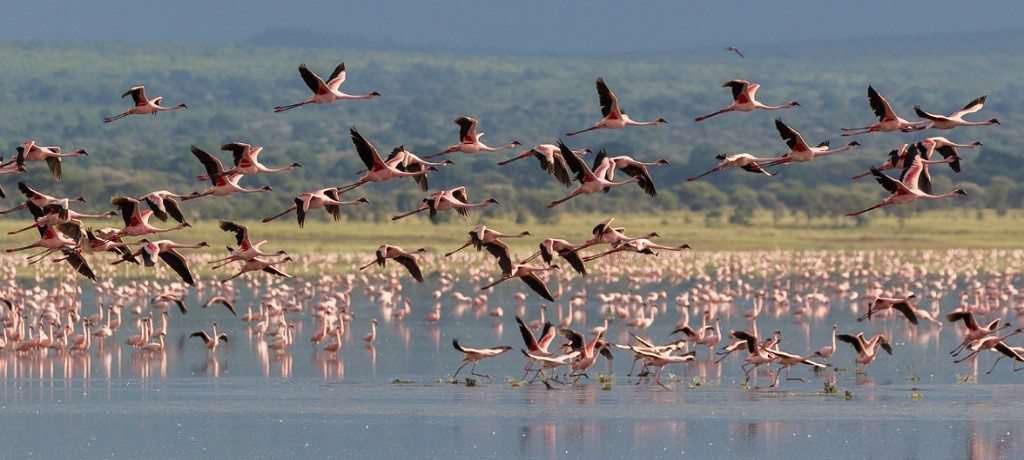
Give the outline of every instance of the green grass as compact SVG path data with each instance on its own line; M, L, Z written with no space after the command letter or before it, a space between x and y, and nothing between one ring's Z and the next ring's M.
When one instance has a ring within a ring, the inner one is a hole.
M807 222L803 217L786 217L776 224L767 213L756 214L749 226L731 224L707 225L703 214L682 212L665 213L658 215L628 215L615 218L615 226L625 226L629 235L638 235L651 231L659 232L663 243L688 243L697 251L785 250L934 249L973 248L1024 248L1024 217L1017 211L1001 218L987 210L979 221L977 211L959 209L927 212L906 218L902 223L896 217L877 215L866 226L856 227L845 217ZM291 220L266 224L239 221L249 226L253 240L269 240L264 249L269 251L284 250L294 254L370 253L380 244L385 242L411 250L421 247L441 253L452 250L466 241L467 233L479 221L456 217L447 222L432 226L426 219L413 219L397 222L308 222L302 230ZM508 220L487 220L487 226L510 233L528 229L534 236L506 240L514 250L521 252L531 251L542 238L552 236L579 243L589 236L591 228L606 216L586 214L562 217L555 223L530 222L518 224ZM196 222L193 228L172 232L161 236L183 243L207 241L220 253L225 245L235 245L232 236L219 230L214 221ZM3 238L3 248L28 244L38 236L32 231ZM29 224L22 220L2 220L0 226L1 233ZM97 227L118 225L119 221L89 222Z

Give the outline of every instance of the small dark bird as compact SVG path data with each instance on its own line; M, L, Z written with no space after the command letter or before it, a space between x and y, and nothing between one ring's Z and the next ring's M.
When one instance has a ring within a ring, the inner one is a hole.
M740 58L744 58L745 57L736 46L729 46L723 49L726 51L730 51L733 52L739 56Z

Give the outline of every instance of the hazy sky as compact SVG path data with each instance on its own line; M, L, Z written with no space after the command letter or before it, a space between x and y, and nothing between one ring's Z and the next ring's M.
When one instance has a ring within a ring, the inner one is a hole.
M103 0L84 2L4 0L5 22L0 39L121 40L132 42L173 42L223 43L238 42L272 28L301 28L319 32L340 33L361 39L440 49L495 49L526 52L591 53L639 50L658 51L728 44L749 45L811 39L966 32L1022 27L1024 1L1002 0L979 2L949 2L930 0L887 1L775 0L691 2L687 1L549 1L520 0L500 2L457 0L401 1L365 0L321 1L236 0L159 2Z

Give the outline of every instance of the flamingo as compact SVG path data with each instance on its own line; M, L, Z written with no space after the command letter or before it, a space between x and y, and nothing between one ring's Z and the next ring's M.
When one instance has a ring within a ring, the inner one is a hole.
M879 121L867 127L855 128L842 128L842 136L849 136L866 133L874 133L900 131L905 133L925 129L924 122L913 122L900 118L892 108L888 100L874 89L870 84L868 90L868 95L869 103L876 117L878 117Z
M343 193L370 182L382 182L397 178L423 176L432 171L437 171L436 167L430 166L414 171L405 171L398 169L397 164L389 164L382 159L375 146L363 137L353 125L350 129L350 136L358 154L367 169L363 177L353 184L338 187L339 191Z
M770 177L775 175L763 169L762 163L767 163L778 159L776 158L760 158L748 153L737 153L733 154L718 154L715 158L721 161L715 167L701 174L687 178L686 181L694 181L713 173L729 168L738 167L746 171L758 174L763 174Z
M664 124L668 122L664 118L660 118L650 121L640 122L630 119L626 112L619 107L617 97L609 88L602 77L598 77L595 83L599 98L599 102L601 106L602 119L590 127L579 131L566 133L567 136L573 136L581 133L599 129L619 129L629 126L643 126Z
M668 160L664 159L660 159L652 162L642 162L625 155L610 157L602 150L595 159L593 165L593 170L597 171L601 165L607 163L608 167L605 168L604 178L609 181L612 181L616 170L620 170L627 175L631 177L639 177L643 179L637 182L645 192L651 196L658 196L652 179L648 170L648 166L657 166L669 164Z
M278 276L286 278L291 278L291 276L277 269L274 265L290 262L293 260L289 255L283 258L275 261L265 260L255 257L244 261L239 271L231 277L219 281L223 284L248 272L261 271Z
M113 264L118 264L124 262L130 262L139 265L138 261L129 247L115 235L115 239L107 239L96 235L92 229L87 229L86 233L90 251L96 252L101 251L116 253L121 259Z
M67 201L86 202L85 198L81 196L70 198L59 198L43 194L31 188L22 180L17 183L18 190L27 198L26 202L9 209L0 211L0 215L4 215L16 211L27 208L29 202L35 205L38 209L42 209L51 204L59 204ZM34 214L34 218L41 217Z
M205 309L215 305L221 305L225 307L233 316L238 316L234 306L228 299L222 296L214 296L206 301L201 307Z
M924 151L922 157L927 160L931 159L933 153L937 152L945 159L954 158L949 164L955 173L961 173L961 166L958 148L967 148L971 149L983 146L982 142L978 141L974 141L969 144L957 144L944 137L930 137L919 142L920 146Z
M694 360L696 355L696 350L690 351L681 355L672 355L670 351L661 353L646 349L636 347L630 344L630 349L636 354L640 356L644 363L644 368L652 366L658 368L659 372L656 375L656 383L665 389L669 389L661 382L661 378L664 372L664 368L671 364L689 362Z
M203 192L195 192L181 199L185 201L206 196L227 196L236 193L256 193L274 190L269 185L254 189L249 189L239 186L238 182L245 175L236 173L228 174L223 174L224 170L221 162L216 157L194 145L189 148L193 154L204 166L212 186Z
M978 355L984 350L994 349L1006 356L1021 355L1018 351L1007 345L1002 341L1020 333L1024 332L1024 328L1018 328L1008 334L1001 336L991 336L985 337L973 343L967 348L972 352L968 355L953 362L957 364L965 361L970 360L976 374L976 366ZM991 373L995 366L994 364L992 369L986 373ZM965 383L968 379L969 375L964 378ZM996 362L997 364L1002 355Z
M508 234L488 228L484 225L480 225L475 227L468 232L469 238L464 245L443 255L447 258L454 254L471 245L475 247L478 251L483 249L484 245L492 243L496 241L500 238L518 238L528 236L532 236L530 232L524 230L517 234Z
M555 299L544 283L536 274L540 272L559 269L558 265L551 265L547 267L536 267L519 264L514 264L508 270L497 280L480 288L481 292L512 278L520 278L535 292L543 298L551 302L555 302Z
M52 176L57 181L61 181L62 177L62 158L67 157L71 157L88 156L88 152L83 149L77 149L69 153L62 153L61 148L56 146L41 146L37 145L35 140L29 140L22 143L17 149L18 155L13 159L5 163L0 162L0 167L7 167L28 162L45 161Z
M966 192L962 189L955 189L945 194L939 195L933 195L922 190L918 183L927 164L944 163L950 161L932 161L924 160L920 157L919 152L909 153L914 156L911 166L905 170L901 182L881 172L872 166L871 170L877 182L892 194L877 204L863 210L849 213L846 216L855 216L871 210L894 204L907 204L921 199L932 200L953 197L960 195L966 196ZM927 184L926 188L930 188L930 184Z
M340 86L345 82L347 74L343 61L333 71L326 82L319 76L308 69L305 63L299 65L298 70L307 87L313 92L313 96L306 100L293 104L275 107L273 112L278 113L308 104L324 104L333 102L337 100L372 99L382 95L376 91L361 95L350 95L340 91Z
M910 166L910 162L907 162L907 155L910 150L911 144L903 144L895 149L891 150L887 156L885 161L879 167L875 168L880 171L885 171L891 169L906 169ZM871 170L853 177L854 180L868 176L872 174Z
M934 114L922 110L919 105L914 106L915 113L920 117L929 121L924 124L925 128L929 128L943 130L949 130L957 127L970 126L1001 124L998 119L993 118L983 121L967 121L962 118L966 115L976 113L982 109L987 99L987 94L983 94L970 102L961 109L954 112L946 116Z
M756 100L756 93L760 86L758 83L751 83L746 80L739 79L735 79L726 82L721 85L722 88L731 88L733 98L733 102L727 107L712 113L694 118L694 122L699 122L711 117L724 113L735 111L749 112L755 110L766 110L770 111L786 109L801 106L798 101L791 101L779 106L768 106Z
M860 366L859 371L863 371L865 367L873 362L877 356L877 348L881 347L887 354L892 355L892 348L890 342L885 336L880 334L873 337L869 340L866 340L863 331L854 336L846 334L841 334L836 336L837 339L843 342L851 344L857 352L857 356L854 362Z
M467 116L459 116L452 121L460 127L460 139L458 144L451 145L442 151L437 153L425 156L424 158L428 159L456 152L471 154L482 152L495 152L513 148L522 144L521 141L513 139L501 147L490 147L480 141L480 138L486 133L477 133L478 120Z
M499 346L481 349L470 348L466 348L460 345L458 339L453 339L452 343L454 348L464 355L461 364L452 378L456 378L458 374L467 364L472 364L470 371L470 375L478 376L490 379L488 375L475 373L475 368L477 363L485 359L498 356L512 349L512 346Z
M369 344L371 344L376 341L377 335L377 328L378 322L376 318L371 321L371 330L361 338Z
M150 210L140 210L139 201L133 198L122 196L111 197L111 204L119 208L125 225L123 229L116 231L116 236L141 236L168 232L191 226L187 223L181 223L174 227L163 229L149 224L149 219L154 213Z
M822 142L815 147L811 147L804 139L801 134L784 123L780 118L775 118L775 126L783 140L785 141L790 150L779 158L764 165L765 167L769 167L779 165L784 165L793 162L805 162L810 161L816 158L844 151L850 150L860 145L858 141L852 141L841 148L834 150L829 150L829 141Z
M813 355L820 357L827 361L833 356L836 350L836 340L837 328L838 326L834 324L832 328L831 340L830 345L825 346L817 350Z
M956 355L969 344L980 340L995 333L1000 330L1010 326L1010 323L1006 323L1001 326L999 324L1002 318L997 318L984 325L979 324L973 313L969 311L960 310L949 313L946 316L947 321L954 323L958 321L963 321L964 325L969 330L965 333L961 344L948 353L951 355Z
M492 204L498 204L497 200L493 198L477 203L470 203L468 199L468 192L465 186L461 186L454 189L444 190L432 193L423 199L421 204L414 210L392 216L392 220L397 220L425 211L429 211L430 220L436 224L436 217L438 212L454 210L464 216L468 216L473 208L479 208L488 206Z
M558 146L554 144L539 144L530 149L525 151L518 155L509 159L497 162L498 166L503 166L523 158L531 156L535 157L539 161L541 169L545 170L549 175L553 175L558 181L567 187L571 187L572 178L564 159ZM592 151L588 148L578 149L572 152L578 155L584 155Z
M144 238L139 241L141 247L134 255L138 256L141 255L146 266L150 267L154 266L156 257L158 257L172 269L188 285L195 286L195 281L185 259L176 249L209 247L209 243L203 242L192 245L176 243L170 240L162 240L152 241Z
M131 88L124 93L121 98L131 95L135 105L119 115L104 118L104 123L110 123L114 121L130 115L155 115L162 111L166 111L187 108L187 104L181 103L174 106L166 107L161 105L162 97L157 97L149 100L146 95L145 86L139 85Z
M654 249L670 251L681 251L691 249L689 245L684 243L677 246L668 246L655 243L646 238L637 238L624 241L613 243L612 248L604 252L586 257L583 260L587 262L619 252L632 252L650 255L655 255Z
M645 180L642 176L632 176L628 179L620 182L613 182L606 179L606 168L610 168L610 164L604 163L596 170L592 170L562 142L558 141L562 156L581 184L566 197L552 202L546 207L551 208L580 195L591 194L611 188L636 182L646 189Z
M785 352L779 349L777 344L776 346L768 349L776 358L779 362L780 366L776 372L775 379L771 387L777 387L779 382L782 371L785 369L787 376L787 380L796 380L805 381L801 378L789 378L789 372L792 367L798 364L805 364L817 369L825 369L827 366L812 360L807 357L802 356Z
M186 224L187 222L183 214L178 201L186 198L186 195L182 195L166 190L156 190L136 199L139 201L145 201L155 217L160 220L166 222L168 217L172 218L180 224Z
M397 246L383 244L378 247L375 253L375 259L364 265L359 268L360 271L365 269L376 263L381 267L386 267L386 259L392 259L404 266L409 273L417 282L422 283L424 279L422 273L414 255L426 253L426 249L422 248L416 250L410 253Z
M427 170L434 171L429 168L438 168L454 164L454 162L448 159L438 162L428 162L406 149L404 145L400 145L394 149L383 162L386 166L402 172L415 174L411 178L418 183L422 191L426 191L430 188L427 174L419 174L423 171ZM365 169L355 172L355 174L364 174L368 171Z
M218 322L212 322L212 334L209 334L205 331L200 330L193 333L188 337L198 337L203 340L205 347L211 352L215 352L221 340L226 343L230 340L226 333L218 333Z
M341 201L340 196L341 192L336 188L325 188L302 193L294 199L294 204L278 214L264 218L261 222L266 223L274 220L292 211L296 211L296 216L299 227L303 228L307 212L312 209L324 208L327 212L336 221L341 220L341 212L340 207L346 205L352 205L367 204L370 202L365 198L359 198L355 200L347 201Z
M271 168L264 165L258 161L258 156L264 148L259 146L255 147L243 142L231 142L220 146L220 150L232 152L234 167L223 171L217 175L224 175L241 174L245 175L252 174L271 174L286 171L290 171L301 167L300 163L294 162L284 166L276 168ZM208 173L197 177L200 180L207 180L211 178Z
M732 52L739 56L740 58L744 58L745 57L736 46L728 46L724 48L724 51Z
M237 250L231 252L231 254L227 257L210 261L209 263L221 263L211 268L216 269L234 261L246 261L261 256L277 256L286 255L286 251L278 251L274 253L266 253L259 248L268 241L262 240L254 243L249 239L248 227L229 221L219 221L219 228L224 231L235 234L236 242L239 246Z
M555 254L567 261L576 272L583 276L587 276L586 268L583 261L578 252L578 247L563 239L551 238L547 238L539 244L539 250L522 262L526 263L540 256L545 263L549 265L553 263Z

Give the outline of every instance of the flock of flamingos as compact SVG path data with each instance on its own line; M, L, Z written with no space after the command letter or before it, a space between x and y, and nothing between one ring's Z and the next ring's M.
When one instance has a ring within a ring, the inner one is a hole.
M254 302L240 318L268 348L283 353L295 342L295 315L311 314L315 325L309 340L328 354L338 354L356 315L351 296L358 287L380 306L382 315L399 321L411 313L411 300L401 295L404 272L422 284L424 263L436 267L441 279L425 321L435 323L469 309L481 316L503 318L504 308L488 306L486 294L457 292L454 272L464 267L468 281L482 291L518 277L533 294L552 304L568 296L568 315L545 316L548 307L541 304L537 318L527 309L528 294L518 291L515 320L523 339L524 377L545 382L576 383L603 357L609 361L617 348L632 356L635 375L665 387L661 377L668 365L697 362L710 366L739 353L747 382L763 367L773 387L796 366L826 369L840 351L837 340L851 345L852 359L861 370L884 352L892 354L892 337L834 330L831 341L805 353L783 351L781 330L759 335L756 324L760 315L825 319L833 306L848 302L861 321L906 321L909 337L918 337L917 328L942 328L938 300L959 290L960 307L943 316L962 330L962 343L949 353L957 363L967 361L977 376L979 357L986 352L1014 361L1014 371L1024 362L1024 348L1009 345L1005 340L1023 331L995 316L1016 313L1023 296L1012 288L1016 273L996 273L982 284L980 273L956 272L950 267L971 266L970 255L953 252L926 255L941 270L928 270L899 253L713 254L686 252L687 244L658 244L656 232L631 237L610 218L595 225L587 240L577 243L553 237L543 239L534 255L519 259L502 239L533 236L527 231L506 233L481 225L470 230L465 245L441 256L382 243L371 259L360 261L349 255L290 256L284 251L264 251L247 226L224 220L219 226L234 243L223 257L202 254L182 255L184 249L209 247L209 243L186 244L151 236L191 227L181 207L193 199L273 191L269 186L240 186L242 177L282 172L301 167L297 162L274 168L260 162L261 147L233 141L219 147L233 156L228 168L216 154L192 145L191 152L204 168L197 180L209 183L205 190L181 194L161 189L142 196L112 196L113 210L93 216L71 209L85 198L49 196L21 181L16 185L25 200L0 215L28 209L35 222L12 233L38 230L39 240L7 251L42 250L26 259L6 258L0 267L6 278L0 297L5 306L0 348L20 356L48 353L87 353L93 344L131 347L141 354L162 354L174 305L185 314L190 286L207 299L202 305L236 315L235 295L250 292ZM301 229L309 212L321 208L338 221L341 206L368 204L366 198L342 199L342 195L370 183L409 178L427 193L428 177L453 162L450 155L505 151L522 144L517 139L495 148L482 143L477 119L460 115L458 143L423 158L399 146L385 156L353 126L350 139L366 168L355 183L311 190L295 197L294 204L262 222L294 213ZM544 170L572 192L549 205L635 183L652 197L658 193L647 168L667 164L666 160L645 161L558 143L539 144L497 164L501 166L533 156ZM928 165L943 163L960 173L962 159L957 149L981 146L981 142L958 144L944 137L931 137L893 149L881 164L854 178L872 176L890 195L852 216L885 206L966 195L962 189L933 195ZM953 129L967 126L999 124L998 120L970 121L964 118L983 109L985 94L945 116L914 108L919 121L902 119L882 94L869 85L867 102L878 121L861 128L843 129L843 135ZM808 161L858 147L856 140L833 150L827 141L813 145L778 117L773 122L789 150L780 156L763 158L746 153L719 156L720 164L689 181L732 167L772 177L772 168ZM306 100L273 108L278 113L310 104L381 97L378 91L354 96L340 91L348 73L342 63L325 80L302 64L298 72L313 94ZM85 150L68 151L29 140L18 146L15 158L0 162L0 175L18 175L34 162L44 162L59 182L64 158L89 155ZM396 220L427 211L432 221L439 211L469 215L472 209L498 204L498 200L471 201L467 186L428 193L415 207L392 217ZM637 122L628 116L602 77L595 81L602 118L590 127L567 134L665 124L665 118ZM727 112L775 111L801 107L797 101L768 106L755 98L760 85L740 79L725 82L733 101L725 108L694 119L697 123ZM669 343L654 342L644 331L670 311L668 293L648 286L692 281L694 285L674 298L678 320ZM185 104L167 105L138 85L124 93L134 104L104 122L188 108ZM15 275L20 265L50 258L74 269L45 289L40 268L33 287L20 286ZM507 353L513 346L473 347L456 339L451 342L463 358L453 378L467 366L473 376L479 362ZM156 268L159 277L171 269L174 281L110 281L123 263ZM231 275L218 280L196 280L190 265L238 266ZM211 330L193 333L211 353L231 338L213 322ZM293 262L320 273L317 280L290 280L284 266ZM96 281L96 305L83 305L78 276ZM124 228L92 228L84 220L121 216ZM595 327L577 330L592 303L600 304ZM402 274L363 272L375 264L384 268L389 260L403 266ZM722 320L748 321L748 327L723 334ZM564 292L567 280L579 276L590 280L576 292ZM445 314L440 301L452 295L460 306ZM364 342L377 341L377 319L371 320ZM360 270L346 275L331 274L339 263ZM163 227L150 223L151 217L175 223ZM624 257L643 257L644 263L632 266ZM486 261L496 261L500 275L491 271ZM886 174L887 170L901 170L899 179ZM739 301L750 302L752 309L739 309ZM112 253L100 267L100 253ZM850 286L869 286L863 294ZM840 277L828 271L841 266Z

